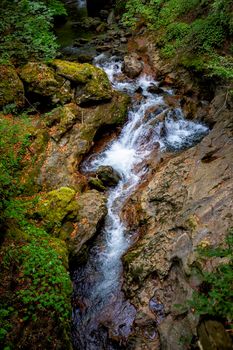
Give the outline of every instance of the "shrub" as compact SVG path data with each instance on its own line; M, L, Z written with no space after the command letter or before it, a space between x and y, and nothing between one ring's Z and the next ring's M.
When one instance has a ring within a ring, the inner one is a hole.
M3 117L0 118L0 214L0 225L9 218L13 218L22 219L22 213L24 210L21 204L15 199L21 192L21 187L18 179L18 175L21 168L21 162L23 157L30 142L30 134L27 129L28 125L28 119L23 117L18 119Z
M59 0L38 0L34 1L30 0L2 0L0 6L0 58L3 60L20 60L24 61L30 59L46 59L53 58L55 55L58 47L55 36L52 32L52 23L54 15L60 15L65 14L65 10L62 4Z
M226 247L210 248L212 247L199 249L200 258L210 257L217 258L215 257L222 258L224 262L217 267L213 272L209 273L205 272L203 275L203 282L200 287L198 292L193 292L193 298L190 302L190 304L199 315L209 315L226 319L230 322L233 316L233 296L232 292L233 270L233 229L231 229L226 239Z

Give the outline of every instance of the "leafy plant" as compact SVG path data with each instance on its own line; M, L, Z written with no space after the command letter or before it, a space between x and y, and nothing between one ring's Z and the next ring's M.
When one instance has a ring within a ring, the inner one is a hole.
M208 247L200 249L199 250L200 257L205 258L222 258L224 262L219 265L213 272L209 273L205 272L203 275L203 282L198 291L193 293L193 297L189 304L198 314L203 315L207 314L212 316L225 318L232 322L233 312L233 294L232 290L233 272L233 229L231 229L226 240L226 247L220 247L214 248Z
M202 65L198 64L198 70L201 70L210 76L217 76L223 79L232 79L231 57L224 52L224 45L228 46L231 52L233 28L233 9L231 0L192 0L188 1L184 0L152 0L148 1L138 0L128 0L125 7L125 12L122 19L124 24L135 27L141 21L149 28L154 31L155 35L156 44L163 58L178 58L179 62L187 62L187 59L193 61L193 59L189 57L194 56L196 61L204 61ZM193 66L189 64L190 69Z
M57 312L60 318L65 320L69 320L71 310L70 309L70 297L72 289L69 276L62 262L62 258L53 246L55 243L59 248L60 242L58 239L52 238L44 231L29 224L25 229L31 238L28 244L24 245L20 248L19 254L21 262L21 277L19 280L20 285L23 286L17 293L18 298L25 306L25 319L34 315L37 310L51 310L51 312Z
M18 119L17 122L12 118L1 117L0 120L0 208L1 212L0 217L0 223L10 218L15 218L22 220L24 208L23 207L22 202L16 200L16 197L21 193L21 187L18 180L18 175L21 168L21 162L23 157L30 142L30 133L27 132L28 119L24 118Z
M48 59L55 56L58 46L54 34L52 33L53 17L57 15L62 15L66 14L64 7L59 0L38 0L34 1L28 0L2 0L0 6L0 58L3 59L15 60L15 59L24 61L28 59Z

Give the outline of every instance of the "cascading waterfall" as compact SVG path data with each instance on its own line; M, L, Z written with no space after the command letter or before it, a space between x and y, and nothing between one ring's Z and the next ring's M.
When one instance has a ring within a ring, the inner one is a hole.
M86 8L87 7L86 0L77 0L78 9L79 8Z
M192 146L208 133L208 128L203 124L185 120L180 108L173 109L166 105L162 94L153 93L151 87L158 84L151 77L143 75L135 80L125 78L122 82L117 80L121 73L122 63L115 58L108 59L102 54L95 59L95 64L105 70L115 89L128 93L132 98L132 106L128 114L128 120L117 139L111 142L103 152L91 156L83 163L83 171L88 172L97 170L99 166L108 165L114 168L121 176L121 180L115 188L110 189L107 204L108 212L102 232L96 240L95 246L91 249L89 259L85 267L78 268L74 275L74 296L79 305L73 308L73 330L74 345L76 349L90 350L105 349L124 349L123 345L116 345L108 339L108 328L114 338L126 339L130 333L135 314L135 308L125 299L121 289L122 279L121 281L122 269L121 258L130 245L129 229L125 226L120 217L122 208L126 200L142 180L148 169L147 163L156 148L158 152L173 151ZM164 94L172 94L171 90L164 89Z

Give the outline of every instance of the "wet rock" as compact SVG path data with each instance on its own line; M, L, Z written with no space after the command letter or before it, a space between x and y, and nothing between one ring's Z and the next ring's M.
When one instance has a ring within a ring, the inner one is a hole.
M54 60L52 64L56 69L56 73L60 76L69 80L76 85L75 99L78 104L92 102L106 101L112 99L112 88L107 76L105 72L101 69L93 66L87 63L82 64L71 62L59 60Z
M196 331L199 318L186 308L177 309L174 305L186 305L186 300L191 299L193 291L201 283L193 266L199 266L201 270L206 268L201 263L195 250L203 242L216 246L222 244L229 229L233 225L232 210L233 183L232 174L232 159L233 146L230 140L232 133L232 108L229 101L229 107L218 113L219 107L223 105L225 93L220 92L212 102L207 118L214 117L215 123L209 134L197 145L178 154L165 158L164 162L155 165L156 176L151 176L146 186L141 186L128 202L124 216L128 219L131 228L141 233L139 239L123 258L125 269L125 291L139 311L145 311L145 307L154 295L165 307L165 318L158 327L162 348L173 350L184 350L184 344L188 345ZM209 269L213 269L213 265L209 263Z
M115 186L116 186L121 179L121 177L119 173L110 166L100 166L97 171L97 175L98 177L104 185L108 187Z
M140 59L138 55L135 53L131 53L133 54L124 57L124 63L123 70L128 77L133 78L137 77L142 71L143 69L143 63Z
M102 23L100 18L96 17L86 17L82 19L82 21L75 22L73 25L74 28L80 28L80 27L87 30L92 31L93 31Z
M78 203L79 207L78 216L78 221L76 226L70 237L69 246L70 251L73 258L77 254L79 254L82 247L89 239L95 235L107 212L106 203L106 197L102 194L95 190L91 190L81 194L78 198Z
M112 126L121 125L125 120L127 113L127 108L130 101L128 96L114 91L113 97L111 102L88 108L83 108L74 104L69 104L54 110L45 116L45 119L48 124L50 138L46 146L43 157L44 159L37 180L37 184L47 191L51 189L58 188L62 186L66 186L74 188L78 190L84 186L85 182L82 175L77 172L77 168L83 157L92 147L95 135L103 128L107 126ZM57 170L59 167L59 173Z
M121 43L125 43L123 44L127 43L127 38L125 37L121 37L120 39Z
M73 96L70 84L68 80L63 77L59 77L55 76L54 70L43 63L35 62L30 62L21 69L20 74L21 79L25 82L26 90L28 92L32 92L38 96L47 97L50 99L51 103L55 104L59 102L63 104L70 101Z
M94 58L97 54L96 50L94 48L85 46L81 44L76 43L74 46L70 47L66 47L62 49L61 50L64 59L65 59L69 61L75 61L81 63L92 63L92 62Z
M155 84L151 85L150 85L147 90L148 92L158 94L164 94L164 90L162 88Z
M4 65L0 65L0 108L4 107L5 105L14 103L17 107L22 107L24 104L24 89L23 84L19 78L15 69L13 66Z
M231 339L229 335L225 330L223 324L217 321L213 320L203 320L198 327L198 333L199 341L203 350L230 350L233 348L233 344Z
M88 181L89 186L93 189L95 189L101 192L103 192L107 189L106 188L103 184L103 183L99 178L95 178L91 177Z

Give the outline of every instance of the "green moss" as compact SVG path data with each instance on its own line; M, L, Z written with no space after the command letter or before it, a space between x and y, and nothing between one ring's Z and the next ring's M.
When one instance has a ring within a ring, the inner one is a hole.
M77 95L76 102L81 103L91 100L97 101L102 100L106 100L111 99L112 95L112 89L106 73L102 69L95 67L90 64L86 63L83 64L59 60L53 60L52 64L56 69L57 74L77 84L82 86L81 95L79 90L77 90Z
M124 123L127 116L128 107L130 103L131 100L129 96L123 93L119 92L115 92L115 97L116 99L114 104L113 104L111 109L110 112L113 116L114 124L119 125L123 124Z
M20 74L23 80L28 83L33 83L41 81L42 84L45 84L45 82L52 82L56 83L54 75L54 71L45 64L44 63L36 62L29 62L22 68Z
M77 83L85 84L86 83L92 78L94 70L95 70L94 66L91 65L86 63L87 64L82 64L74 62L70 62L56 59L52 61L51 65L56 68L56 73L66 78L67 79Z
M39 329L43 337L49 335L52 341L60 341L68 349L70 349L69 341L71 310L71 302L72 284L67 270L68 266L68 254L66 244L60 240L49 235L45 231L30 224L26 224L21 229L25 232L15 240L11 240L10 236L7 236L7 241L0 251L1 257L0 261L1 279L5 283L6 289L1 292L0 315L0 320L2 327L0 334L0 346L3 347L10 344L14 347L15 341L28 342L28 334L23 332L26 326L29 331L30 337L30 344L34 344L34 340L38 341L34 333L34 328ZM49 348L45 340L43 340L44 348ZM49 328L44 327L44 320ZM54 328L54 333L49 332ZM61 331L61 335L57 334Z
M73 189L66 187L62 187L57 190L52 191L48 193L43 197L41 199L38 204L36 211L42 218L43 222L45 228L52 231L54 234L58 234L61 228L64 219L73 219L77 217L78 211L79 206L77 201L75 198L76 193Z
M67 106L59 107L54 109L50 112L45 115L46 120L46 124L49 126L56 124L56 129L52 135L53 138L57 141L61 140L60 139L76 122L81 120L81 111L77 108L75 109L71 104Z
M55 78L54 71L45 64L44 63L34 62L30 62L24 66L20 71L20 75L23 81L25 81L28 85L29 92L30 91L32 91L38 94L43 94L41 95L49 96L54 93L54 88L58 87L58 83Z
M101 180L97 178L93 178L91 177L88 182L89 186L92 188L97 189L97 190L102 192L106 190L106 188L103 184Z
M0 65L0 108L13 103L18 107L19 107L23 106L24 102L24 88L22 83L18 76L16 71L14 67L9 65Z

